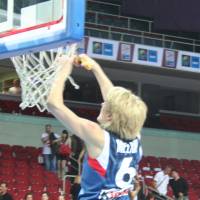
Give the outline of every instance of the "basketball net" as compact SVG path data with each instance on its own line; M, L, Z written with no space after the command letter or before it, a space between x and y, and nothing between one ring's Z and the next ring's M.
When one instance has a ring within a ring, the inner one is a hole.
M32 107L36 106L41 112L47 110L47 100L52 84L53 83L57 73L62 66L56 65L55 61L60 55L64 54L70 57L76 54L77 44L73 43L74 44L68 44L64 47L60 47L57 49L53 49L48 51L44 51L17 56L11 58L21 82L22 94L22 102L20 105L21 108L24 109L28 107ZM68 78L71 83L75 88L75 89L79 89L79 84L78 86L70 75Z

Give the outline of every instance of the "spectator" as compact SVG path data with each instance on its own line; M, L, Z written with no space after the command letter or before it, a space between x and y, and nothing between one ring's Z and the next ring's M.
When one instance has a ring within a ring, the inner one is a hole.
M66 164L67 161L71 152L71 139L67 131L65 130L63 130L60 140L58 142L61 149L61 145L62 145L66 146L65 151L66 152L62 152L60 150L57 154L58 168L58 176L61 180L64 177Z
M10 89L9 87L8 93L14 95L20 95L21 94L21 90L20 81L19 79L15 79L14 81L13 79L13 85Z
M146 200L155 200L155 195L151 193L149 193L146 198Z
M26 193L24 200L33 200L33 193L31 192L27 192L29 193Z
M138 195L139 191L140 193L141 188L140 181L139 182L139 177L136 176L136 179L135 177L133 181L134 181L133 191L132 189L129 193L129 196L130 200L134 200Z
M167 188L169 183L169 175L171 172L171 168L170 166L166 166L165 169L157 173L156 174L154 178L154 187L159 193L160 194L166 196L167 192Z
M82 169L82 165L84 157L86 150L84 145L80 153L77 161L78 161L78 173L80 176Z
M49 193L47 192L43 192L41 196L41 200L49 200Z
M81 177L82 165L84 156L86 151L86 148L83 144L83 147L80 153L77 162L78 160L78 175L75 177L73 185L71 189L71 193L73 198L73 200L78 200L78 195L80 191L81 187Z
M43 143L43 152L42 150L44 161L45 167L47 170L56 171L56 162L55 149L54 141L58 138L59 138L59 135L55 134L52 130L52 126L50 124L46 124L48 125L45 125L45 132L42 134L41 139Z
M5 80L2 84L2 94L9 94L8 90L9 92L9 88L7 84L6 85L6 81Z
M188 184L184 178L180 177L179 172L178 174L177 170L172 170L172 171L171 175L173 179L170 180L169 184L171 187L173 191L174 197L175 195L175 200L188 200L188 191L189 189Z
M83 143L76 135L72 135L71 138L72 143L72 147L73 157L76 159L78 159L78 157L82 149Z
M58 198L58 200L65 200L65 196L63 195L59 195Z
M0 187L0 200L13 200L12 196L7 192L8 188L7 189L7 184L5 182L1 182Z

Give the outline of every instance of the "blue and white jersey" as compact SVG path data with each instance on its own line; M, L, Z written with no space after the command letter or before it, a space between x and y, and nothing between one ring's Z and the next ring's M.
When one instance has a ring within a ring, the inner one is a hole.
M104 131L105 140L105 144L103 149L100 155L95 159L90 158L87 153L84 158L81 185L81 190L79 194L79 200L115 200L128 200L129 198L128 194L131 189L133 189L133 180L135 175L136 175L139 162L142 156L142 150L140 140L137 138L131 141L125 141L120 139L115 135Z

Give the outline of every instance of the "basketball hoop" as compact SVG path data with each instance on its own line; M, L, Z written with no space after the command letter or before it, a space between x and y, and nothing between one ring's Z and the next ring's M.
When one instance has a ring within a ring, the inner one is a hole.
M57 73L60 70L61 66L57 65L55 61L60 55L64 54L70 57L76 54L77 47L77 43L71 43L64 47L59 47L58 49L54 49L47 51L43 51L35 53L26 54L14 57L11 58L21 82L22 94L22 102L20 105L21 108L24 109L28 107L32 107L36 106L43 113L47 108L47 98L49 94L51 87L52 83L53 83ZM75 88L75 89L79 89L79 84L78 86L70 75L68 78L70 82Z

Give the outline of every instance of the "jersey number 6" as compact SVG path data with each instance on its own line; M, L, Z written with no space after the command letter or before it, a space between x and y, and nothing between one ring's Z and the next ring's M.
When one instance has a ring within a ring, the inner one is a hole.
M120 167L117 173L116 174L115 181L116 185L120 188L124 188L128 186L130 186L131 183L136 174L136 170L135 168L130 166L131 163L133 158L132 157L128 157L123 159Z

